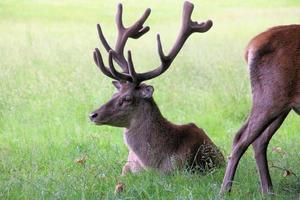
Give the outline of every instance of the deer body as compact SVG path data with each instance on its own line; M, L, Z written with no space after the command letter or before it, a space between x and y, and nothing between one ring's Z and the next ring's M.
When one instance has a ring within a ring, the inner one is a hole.
M131 83L127 83L113 82L118 90L111 100L92 113L91 121L99 125L109 125L121 127L125 127L124 139L129 151L127 162L123 168L122 173L123 175L129 172L137 172L148 168L157 170L161 172L169 172L175 169L182 169L186 164L188 168L192 169L196 167L199 171L204 172L214 167L220 166L224 164L224 158L222 154L216 146L202 129L193 124L181 125L175 125L163 117L152 96L153 91L153 87L145 84L141 84L137 87Z
M212 26L212 20L200 23L190 20L194 5L186 1L183 8L182 24L181 29L173 46L167 55L163 54L162 44L158 34L157 39L158 52L161 63L158 67L151 71L143 73L137 73L134 68L131 53L129 50L126 61L123 51L126 43L129 38L137 39L149 31L149 26L143 27L143 25L150 13L150 9L147 9L139 20L129 27L124 27L122 20L123 5L119 4L116 16L116 21L118 32L118 38L114 49L111 48L104 36L100 25L97 26L99 37L104 47L108 53L108 59L109 67L105 66L100 52L97 47L94 52L94 61L101 71L107 76L118 81L113 81L114 86L119 90L113 95L112 99L95 111L91 113L90 118L96 125L107 125L126 128L124 135L125 142L129 149L128 161L123 168L123 174L130 172L136 172L142 169L151 168L156 169L162 172L168 172L176 168L182 168L186 163L192 168L198 165L203 172L208 168L220 165L225 162L223 156L204 131L191 124L179 126L168 122L162 115L152 97L154 88L141 82L155 78L163 73L167 70L187 39L192 33L199 32L207 32ZM119 72L114 66L114 61L119 64L123 72Z
M204 131L193 124L181 125L175 125L165 119L161 114L153 99L145 103L142 110L125 131L124 136L125 141L130 151L128 161L123 170L123 175L128 171L135 172L137 164L141 168L138 169L150 168L157 169L162 172L167 172L184 167L185 164L196 165L201 167L203 171L209 165L218 166L224 163L224 158L217 148L205 133ZM209 150L209 155L203 150ZM130 170L132 165L133 170Z
M229 159L222 187L221 192L230 191L234 177L236 169L240 159L251 143L254 149L257 167L260 177L261 187L262 193L272 193L272 184L267 162L267 147L272 137L279 128L290 111L293 110L300 115L300 25L289 25L282 26L274 27L258 35L251 40L246 50L246 60L249 66L252 91L252 107L250 115L245 123L236 135L233 142L232 152Z

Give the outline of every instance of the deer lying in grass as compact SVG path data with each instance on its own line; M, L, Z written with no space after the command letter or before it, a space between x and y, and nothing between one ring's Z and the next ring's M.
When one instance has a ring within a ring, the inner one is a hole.
M100 52L97 47L94 52L94 60L97 65L104 74L109 77L116 80L112 84L117 88L118 92L113 95L112 99L95 111L90 114L91 121L98 125L107 125L119 127L125 127L124 139L129 149L128 161L123 168L122 173L123 175L129 172L137 172L143 169L151 168L163 172L169 172L175 169L183 168L187 163L193 170L197 166L201 171L224 164L224 157L215 145L202 129L191 123L184 125L177 125L173 124L163 117L152 96L154 91L153 87L141 82L157 77L167 70L189 36L195 32L206 32L211 28L212 24L211 20L199 24L190 20L193 8L193 4L186 2L184 4L181 30L173 47L168 55L164 55L159 35L157 35L158 50L161 62L159 67L151 71L144 73L137 73L134 68L130 50L126 61L123 53L125 44L128 38L139 38L149 30L149 27L142 27L150 13L150 9L147 9L143 15L138 21L128 28L124 27L122 21L122 4L119 5L116 17L116 22L118 30L118 37L114 50L110 47L103 34L100 25L97 26L100 39L102 43L109 55L109 68L104 65ZM124 72L117 72L112 61L116 61Z
M249 65L252 91L252 101L253 103L250 115L245 123L238 132L235 137L233 143L232 152L230 157L221 189L221 193L230 191L238 163L240 159L250 145L252 144L254 150L257 168L260 176L261 187L262 193L272 193L272 184L267 161L267 147L272 137L279 128L291 110L293 110L300 115L300 25L288 25L282 26L274 27L258 35L251 40L247 47L245 57Z

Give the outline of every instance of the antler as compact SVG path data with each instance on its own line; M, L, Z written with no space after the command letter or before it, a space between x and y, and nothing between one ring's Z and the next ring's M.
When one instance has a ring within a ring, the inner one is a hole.
M191 3L186 1L184 4L183 9L182 22L181 29L178 35L175 43L171 49L168 55L165 55L163 52L162 46L159 33L158 35L157 33L157 40L158 52L161 62L160 66L157 68L151 71L145 73L137 74L137 80L140 82L154 78L160 75L166 71L168 69L172 62L175 58L187 39L192 33L196 32L200 32L202 33L208 31L212 26L212 22L213 21L209 20L206 22L198 23L191 20L191 15L194 7Z
M149 8L145 10L144 14L142 15L140 19L136 21L133 25L127 28L124 27L122 19L122 15L123 11L122 4L119 4L118 7L116 15L116 23L118 31L117 42L116 40L115 49L115 56L112 58L117 62L124 72L128 73L128 65L123 53L124 49L124 47L129 37L130 38L137 39L149 31L150 29L148 26L144 27L143 26L144 23L148 17L150 15L151 11ZM97 23L97 27L99 38L107 52L108 52L113 50L108 43L104 36L100 25L98 24ZM95 60L96 64L100 67L98 64L102 64L103 62L104 61L98 60L101 62L97 62L97 60ZM97 54L100 60L101 56L99 49Z
M128 55L127 62L123 53L125 44L128 38L129 37L134 38L138 38L150 30L148 26L143 28L143 24L149 15L150 13L150 9L147 9L142 17L133 25L129 28L125 29L122 23L122 7L120 3L118 9L116 18L117 26L119 31L118 35L118 39L116 45L116 50L112 50L109 46L104 37L101 30L100 26L98 24L98 31L101 42L109 53L109 69L104 66L101 55L97 47L94 52L94 59L96 63L104 74L114 79L121 80L129 81L138 84L143 81L151 79L156 77L162 74L168 69L187 39L192 33L196 32L200 32L202 33L208 31L212 26L212 21L210 20L201 23L195 22L191 20L191 15L194 7L192 3L185 1L183 8L182 22L181 29L178 35L175 43L168 54L166 56L163 52L162 46L159 33L157 36L157 40L158 52L161 62L160 66L153 70L148 72L142 73L136 73L132 60L131 52L128 50ZM123 69L124 73L118 72L114 67L113 62L113 58Z

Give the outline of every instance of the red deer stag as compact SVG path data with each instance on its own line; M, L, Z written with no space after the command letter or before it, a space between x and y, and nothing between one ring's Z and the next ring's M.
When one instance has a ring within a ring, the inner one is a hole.
M100 52L97 47L94 52L94 60L96 64L105 75L116 80L112 83L118 90L108 102L95 111L90 114L91 121L98 125L107 125L119 127L125 127L124 138L129 150L128 160L122 171L123 175L129 172L137 172L149 168L155 169L161 172L168 172L176 168L181 168L187 163L191 167L199 166L203 171L207 167L218 166L225 162L222 154L203 130L193 124L181 125L177 125L173 124L163 117L152 96L154 88L141 82L157 77L167 70L189 36L195 32L206 32L212 27L212 21L200 23L194 22L190 20L193 9L193 4L185 1L183 9L182 24L181 30L174 45L168 55L164 55L159 35L157 37L158 51L161 63L159 67L151 71L143 73L137 73L134 68L130 50L126 61L123 53L125 44L128 38L139 38L149 30L149 27L142 27L150 13L148 8L140 19L128 28L124 27L122 21L122 5L119 4L116 16L116 21L118 32L118 37L114 50L110 47L103 34L100 25L97 26L100 39L108 54L108 58L109 68L104 65ZM113 61L117 62L124 72L118 72L114 66Z
M251 112L246 122L237 133L233 142L232 152L229 159L221 190L221 192L230 191L236 170L240 159L251 143L254 149L257 167L260 177L261 189L263 193L272 193L272 184L267 162L267 147L271 138L283 122L292 109L300 115L300 25L289 25L282 26L274 27L258 35L251 40L246 49L245 57L250 69L250 73L252 92L252 101L253 103Z

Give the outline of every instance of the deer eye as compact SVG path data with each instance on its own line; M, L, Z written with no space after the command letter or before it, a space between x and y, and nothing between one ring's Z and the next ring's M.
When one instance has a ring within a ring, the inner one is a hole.
M119 104L119 106L121 106L125 103L126 104L127 102L127 104L131 102L132 102L133 98L132 100L132 97L128 96L123 97L125 98L120 99Z

